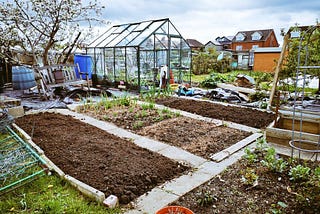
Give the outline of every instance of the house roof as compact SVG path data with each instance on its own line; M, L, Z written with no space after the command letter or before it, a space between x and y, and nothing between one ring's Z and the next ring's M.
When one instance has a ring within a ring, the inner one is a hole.
M224 36L220 37L217 37L215 40L222 44L228 44L232 43L232 40L234 36Z
M236 40L236 36L234 36L233 40L232 38L232 42L256 42L257 40L252 40L252 39L251 35L256 32L260 33L261 37L261 39L259 40L257 41L262 41L266 41L266 40L271 34L274 30L272 29L265 29L263 30L257 30L243 31L239 31L236 35L240 34L244 35L244 40L240 41L238 41Z
M210 41L205 44L205 46L207 46L211 44L217 46L221 46L223 45L219 42L215 40L214 41Z
M195 39L186 39L186 41L189 45L191 48L201 48L205 46L200 42Z

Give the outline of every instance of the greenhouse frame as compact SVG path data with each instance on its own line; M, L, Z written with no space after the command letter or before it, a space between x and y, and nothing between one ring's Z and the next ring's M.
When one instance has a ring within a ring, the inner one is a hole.
M108 85L115 86L124 85L127 89L142 90L147 90L153 87L159 87L166 88L169 84L191 83L191 48L168 18L164 19L152 20L126 24L116 25L107 30L105 33L97 38L86 47L86 54L92 58L93 62L92 69L92 73L95 77Z

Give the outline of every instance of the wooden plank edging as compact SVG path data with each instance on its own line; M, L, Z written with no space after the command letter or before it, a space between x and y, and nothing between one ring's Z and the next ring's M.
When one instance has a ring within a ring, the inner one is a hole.
M219 162L223 160L232 154L236 152L241 149L250 144L254 141L263 136L263 134L261 133L253 133L253 134L233 145L211 156L210 159L216 162Z

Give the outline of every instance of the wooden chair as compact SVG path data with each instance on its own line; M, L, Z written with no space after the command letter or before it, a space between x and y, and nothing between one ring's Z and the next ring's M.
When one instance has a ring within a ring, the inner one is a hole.
M55 88L62 87L64 88L68 86L78 86L82 87L87 86L90 91L90 83L87 72L81 72L78 64L55 64L57 65L52 65L40 67L36 67L34 68L39 77L38 85L39 84L38 89L42 90L42 91L46 98L51 97L52 95L52 90ZM77 77L76 67L78 71L79 77ZM85 78L82 77L85 76Z

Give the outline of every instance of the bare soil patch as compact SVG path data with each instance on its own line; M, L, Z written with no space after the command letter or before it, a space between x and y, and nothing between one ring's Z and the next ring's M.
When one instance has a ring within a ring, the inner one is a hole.
M265 112L254 109L239 107L222 105L209 102L188 99L173 97L169 97L165 98L157 99L156 103L164 105L169 107L197 114L202 116L221 120L234 122L256 128L264 128L268 126L274 119L274 114L272 113Z
M207 159L210 159L211 155L229 147L250 135L250 133L231 128L226 127L222 126L215 126L214 124L206 122L185 117L178 117L157 123L150 126L144 127L136 132L141 135L148 136L159 141L161 141L171 145L179 147L192 153Z
M91 186L103 192L107 195L113 194L118 196L121 204L126 204L157 186L180 175L188 170L188 168L165 157L137 146L131 141L117 137L93 126L84 123L70 116L66 116L52 113L43 113L39 114L25 116L16 120L16 123L30 135L35 143L42 148L47 156L59 167L66 173Z
M160 110L155 108L145 109L139 105L132 105L128 106L115 106L110 109L105 110L99 109L99 111L88 109L82 112L101 120L105 120L125 129L129 130L140 135L146 136L173 146L179 147L204 158L209 159L211 155L225 149L250 135L251 133L223 126L216 126L215 124L186 117L171 112L167 109Z

